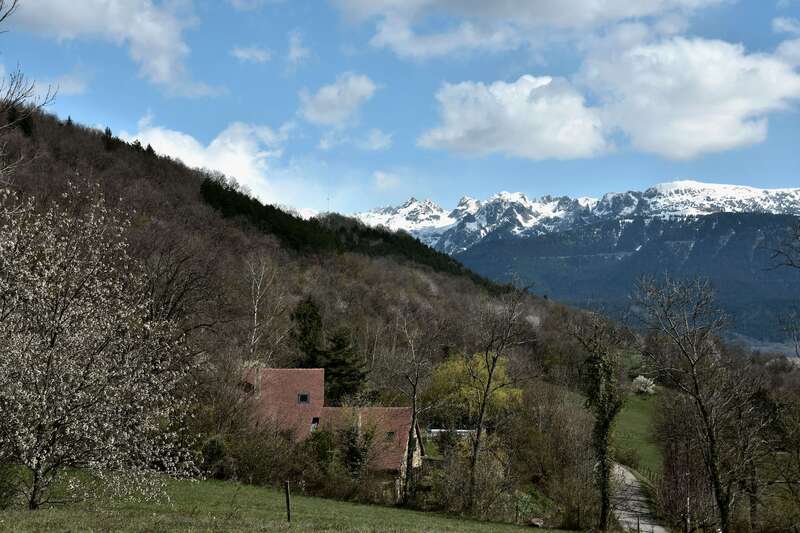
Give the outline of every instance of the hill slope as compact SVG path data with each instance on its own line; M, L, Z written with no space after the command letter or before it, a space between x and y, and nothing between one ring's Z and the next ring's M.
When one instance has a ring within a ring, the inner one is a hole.
M83 531L193 531L263 532L282 531L319 532L326 531L413 532L443 531L462 532L496 531L500 532L523 531L521 527L459 519L436 514L410 511L387 507L368 506L322 499L292 496L293 513L291 526L286 523L284 494L278 490L214 481L190 482L172 482L168 491L172 502L115 504L100 511L91 507L41 510L34 513L27 511L0 511L0 530L12 530L21 533Z

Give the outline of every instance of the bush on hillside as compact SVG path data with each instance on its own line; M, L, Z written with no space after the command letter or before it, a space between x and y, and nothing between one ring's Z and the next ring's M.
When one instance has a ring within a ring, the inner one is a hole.
M634 392L638 394L646 395L650 395L655 394L656 388L654 380L641 375L639 375L634 379L632 384Z

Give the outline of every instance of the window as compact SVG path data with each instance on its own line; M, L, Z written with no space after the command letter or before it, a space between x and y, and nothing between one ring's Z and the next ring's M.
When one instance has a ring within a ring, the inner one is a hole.
M319 417L314 417L312 418L311 427L311 432L313 432L317 430L319 426Z
M299 393L298 394L298 398L297 403L300 404L306 404L310 403L310 396L308 392L301 392Z
M395 439L395 433L394 431L390 431L386 433L386 441L394 441Z

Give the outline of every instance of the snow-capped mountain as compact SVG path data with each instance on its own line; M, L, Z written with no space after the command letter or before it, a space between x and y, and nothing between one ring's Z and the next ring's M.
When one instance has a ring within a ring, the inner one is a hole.
M419 201L413 198L401 206L382 208L354 215L366 224L408 231L435 248L450 254L462 252L486 239L498 239L541 235L573 228L580 225L612 220L635 218L671 218L692 217L724 212L741 213L762 213L800 215L800 189L761 189L742 186L714 184L685 180L659 184L644 191L631 191L620 193L609 193L598 199L586 197L577 198L546 196L532 200L522 193L501 192L483 201L467 197L462 198L454 209L448 211L429 200Z
M366 224L372 226L382 226L394 231L403 230L413 234L431 246L435 245L444 229L453 226L458 220L452 216L458 211L454 210L450 213L430 200L418 200L412 197L402 205L395 207L389 206L354 215ZM464 213L468 208L464 206Z

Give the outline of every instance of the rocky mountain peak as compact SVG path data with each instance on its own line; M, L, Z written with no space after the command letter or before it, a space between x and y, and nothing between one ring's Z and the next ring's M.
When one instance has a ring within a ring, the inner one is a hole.
M366 223L410 231L428 244L448 253L456 253L465 250L484 239L502 239L544 234L570 229L578 225L616 219L693 217L722 212L745 213L749 212L800 215L800 189L765 189L736 185L709 184L693 180L681 180L658 184L643 191L634 191L607 193L598 199L589 197L545 196L533 200L523 193L502 191L482 201L466 196L462 197L455 208L448 211L429 200L419 201L413 197L399 207L378 209L355 215Z

